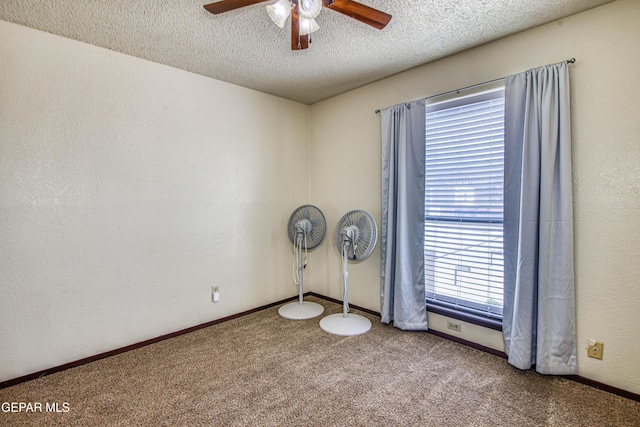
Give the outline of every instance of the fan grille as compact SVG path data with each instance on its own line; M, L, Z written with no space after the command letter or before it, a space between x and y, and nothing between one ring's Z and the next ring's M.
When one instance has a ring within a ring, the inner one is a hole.
M367 212L363 210L352 210L347 213L340 219L336 228L335 239L338 250L342 253L343 246L345 238L351 242L349 250L348 257L351 261L359 261L368 257L372 252L375 247L377 240L377 227L374 218Z
M290 240L296 244L296 236L299 231L304 237L302 240L302 248L308 250L313 249L322 243L326 234L326 221L324 216L320 209L313 205L302 205L295 210L289 218L288 227L288 232Z

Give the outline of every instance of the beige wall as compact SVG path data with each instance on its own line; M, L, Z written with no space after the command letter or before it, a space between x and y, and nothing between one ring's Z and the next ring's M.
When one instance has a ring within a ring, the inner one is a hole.
M117 53L0 21L0 382L185 328L295 295L290 273L290 243L285 231L288 216L295 207L308 201L308 159L309 107ZM212 285L220 286L222 300L215 304L209 300Z
M637 217L640 212L640 52L637 47L640 37L640 1L622 0L494 42L406 72L314 105L311 109L311 201L325 210L331 231L341 215L351 209L360 208L370 211L380 224L380 124L375 109L479 83L573 57L578 62L571 66L574 183L577 325L580 375L640 394L640 336L636 325L640 324L640 229ZM350 302L379 311L379 246L371 258L350 269ZM333 245L323 245L315 256L310 280L314 291L336 298L342 298L339 254ZM493 348L502 349L501 334L464 323L461 337ZM605 341L604 361L586 358L587 341L591 338ZM453 334L442 316L429 315L431 328Z

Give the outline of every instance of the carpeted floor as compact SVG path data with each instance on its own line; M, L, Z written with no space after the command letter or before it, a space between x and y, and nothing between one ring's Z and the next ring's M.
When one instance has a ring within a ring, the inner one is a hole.
M42 412L18 413L0 411L0 425L52 426L340 426L640 426L640 403L564 379L541 376L533 372L521 372L509 366L504 359L426 333L404 332L379 323L379 318L366 314L373 322L373 330L361 336L341 337L328 334L318 327L319 318L302 321L291 321L279 317L275 307L185 335L8 388L0 390L0 402L42 403ZM309 297L326 307L325 314L340 312L342 306L320 299ZM58 412L46 412L46 403L58 403Z

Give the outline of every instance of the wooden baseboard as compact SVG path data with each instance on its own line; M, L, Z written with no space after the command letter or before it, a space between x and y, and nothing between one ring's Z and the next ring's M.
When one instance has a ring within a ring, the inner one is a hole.
M430 329L427 332L436 336L459 343L487 353L489 353L502 358L508 358L504 352L470 341L442 332Z
M6 388L24 382L35 379L98 360L126 352L201 329L241 317L297 299L298 295L289 298L229 316L208 322L140 342L54 367L16 378L0 382L0 389ZM638 394L576 375L563 376L568 379L636 401L640 401L640 395ZM428 333L501 357L507 358L503 352L438 331L429 330ZM306 292L304 296L312 296L341 305L342 301L312 292ZM379 312L350 304L351 308L380 317Z
M633 400L640 402L640 395L629 391L605 384L594 380L577 375L568 375L563 377L592 387L598 389Z
M6 388L20 383L35 379L105 358L143 347L155 343L202 329L211 326L241 317L297 299L298 295L276 302L229 316L211 321L191 327L143 341L116 349L98 354L61 365L50 368L29 374L16 378L0 382L0 389Z
M338 300L330 297L318 294L314 292L309 292L308 294L309 296L313 296L331 302L341 305L343 304L343 300ZM349 303L349 306L354 309L370 314L375 316L380 317L380 313L373 310L368 309Z

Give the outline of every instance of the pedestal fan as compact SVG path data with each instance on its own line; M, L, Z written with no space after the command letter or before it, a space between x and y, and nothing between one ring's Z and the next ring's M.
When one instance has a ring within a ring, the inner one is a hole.
M288 224L288 231L289 237L293 244L294 260L294 270L297 265L297 271L294 271L293 276L294 282L299 286L299 297L297 302L290 303L282 306L278 311L281 316L288 319L299 320L308 319L319 316L323 313L324 309L322 305L312 302L304 301L303 296L303 270L306 266L306 262L308 251L315 248L321 244L324 239L326 232L326 221L324 216L320 209L312 205L303 205L294 210L290 218Z
M349 336L363 334L371 329L371 322L366 317L355 314L349 313L348 296L348 263L362 261L370 255L375 247L377 239L377 227L374 219L368 212L361 210L352 210L344 215L339 222L336 229L335 240L342 257L344 294L343 303L343 312L324 317L320 322L320 327L327 332L338 335Z

